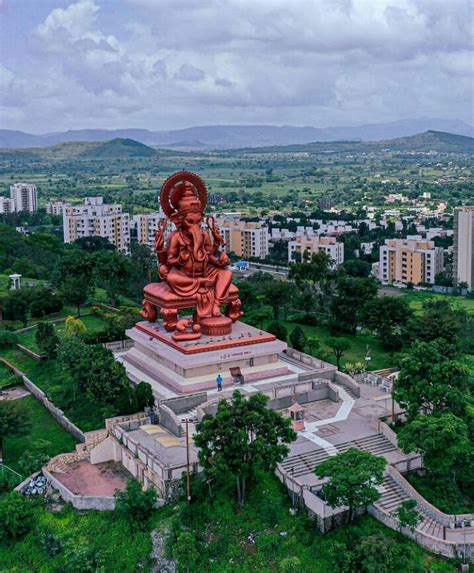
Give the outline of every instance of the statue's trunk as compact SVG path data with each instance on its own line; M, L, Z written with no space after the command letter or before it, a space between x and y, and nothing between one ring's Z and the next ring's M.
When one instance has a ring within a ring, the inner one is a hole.
M200 262L204 261L205 257L205 252L203 248L204 236L201 230L200 226L192 226L189 230L193 240L193 248L192 246L193 257L195 261Z

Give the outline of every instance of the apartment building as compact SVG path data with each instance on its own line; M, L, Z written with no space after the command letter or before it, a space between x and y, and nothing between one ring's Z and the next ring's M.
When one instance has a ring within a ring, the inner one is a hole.
M380 260L379 277L382 282L387 283L398 283L403 284L412 283L416 285L424 283L430 284L434 284L435 275L443 271L443 258L444 250L440 247L436 247L434 242L419 238L411 239L390 239L385 241L385 245L380 247Z
M235 218L231 219L226 218L215 220L220 228L221 233L226 244L224 248L227 253L234 252L238 257L247 258L255 257L258 258L265 258L269 252L269 244L268 229L260 222L248 222Z
M58 215L56 216L62 215L65 207L70 205L64 202L59 200L60 201L48 202L46 205L46 212L49 214L54 215Z
M15 212L15 207L14 203L10 198L6 197L0 197L0 214L8 214L14 212Z
M454 231L453 270L453 277L455 284L462 282L467 283L469 290L474 290L474 206L465 206L454 209L454 216L453 227Z
M131 239L140 243L148 245L152 250L154 247L156 230L158 229L160 221L162 221L166 218L161 208L160 211L144 214L133 215L131 223ZM167 225L166 234L173 230L173 224L169 221Z
M34 184L22 183L16 183L10 187L10 197L11 201L14 206L14 211L19 212L25 211L30 212L36 212L38 208L37 201L37 189Z
M69 243L83 237L94 236L100 236L108 239L119 250L127 254L129 253L130 237L130 233L129 214L123 213L121 204L103 204L103 197L87 197L84 205L65 205L63 212L64 242Z
M288 261L293 262L300 259L304 262L304 254L306 251L310 259L312 254L324 252L329 256L332 261L332 266L337 267L344 262L344 247L343 243L337 241L336 237L330 237L315 235L307 235L297 237L288 243Z

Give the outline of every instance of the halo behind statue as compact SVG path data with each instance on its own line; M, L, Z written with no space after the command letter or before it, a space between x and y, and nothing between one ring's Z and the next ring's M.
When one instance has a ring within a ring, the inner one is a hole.
M203 210L204 211L207 204L208 192L205 183L197 174L187 171L181 171L172 175L166 179L162 186L160 194L160 203L164 213L169 218L176 214L177 210L177 206L172 203L172 195L177 186L185 182L188 182L192 184L196 191L196 195L199 199Z

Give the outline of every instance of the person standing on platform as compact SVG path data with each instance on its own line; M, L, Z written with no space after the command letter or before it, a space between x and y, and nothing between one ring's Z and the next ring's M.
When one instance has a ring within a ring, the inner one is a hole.
M220 373L219 373L216 380L217 384L217 386L218 392L222 391L222 385L223 379Z

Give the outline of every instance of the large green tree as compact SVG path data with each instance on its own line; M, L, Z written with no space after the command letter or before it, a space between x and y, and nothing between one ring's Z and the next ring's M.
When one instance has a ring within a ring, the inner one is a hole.
M238 502L242 505L245 501L247 488L255 478L258 471L273 471L278 463L285 458L289 450L287 445L296 439L296 435L292 428L290 419L284 418L277 412L267 407L268 397L260 393L245 398L239 391L235 391L231 400L224 399L219 402L215 415L206 414L198 425L194 440L195 445L199 448L199 459L207 477L216 479L221 483L235 480Z
M441 413L445 411L450 411L461 416L466 412L467 398L470 394L468 370L464 364L456 360L450 359L443 354L443 344L437 341L429 342L416 341L410 350L402 359L400 372L394 392L394 397L399 404L406 409L408 417L411 421L420 412L425 414L432 413Z
M105 289L113 307L117 304L119 295L124 293L127 289L129 280L133 277L133 268L129 259L124 255L117 251L98 251L93 256L95 285Z
M351 348L351 342L345 338L331 337L326 340L326 344L330 349L336 360L336 364L339 371L340 367L340 363L341 359L345 352Z
M403 297L387 296L371 299L365 309L364 324L375 331L383 347L389 350L397 350L402 347L404 339L403 334L403 330L412 315L412 311L408 303Z
M466 461L474 454L474 448L469 438L469 429L465 421L451 413L445 413L438 415L420 415L410 422L403 426L398 435L398 443L404 452L417 452L422 454L425 467L431 473L435 475L455 478L457 468L461 468Z
M384 477L384 471L387 461L383 458L355 448L351 448L345 452L329 458L316 466L315 473L320 478L328 478L328 482L323 487L325 499L330 507L348 506L348 522L351 522L355 512L358 508L367 506L378 500L381 496L376 487L382 484Z
M343 274L339 274L336 280L335 291L330 304L331 320L331 326L333 330L345 332L355 335L357 330L357 326L361 325L366 314L366 308L373 300L377 294L377 285L374 279L370 278L356 278L347 276Z

